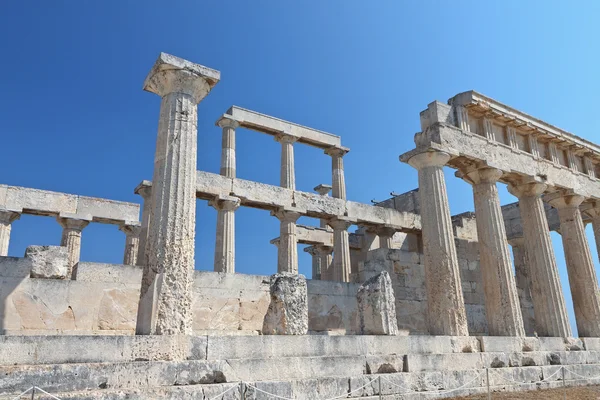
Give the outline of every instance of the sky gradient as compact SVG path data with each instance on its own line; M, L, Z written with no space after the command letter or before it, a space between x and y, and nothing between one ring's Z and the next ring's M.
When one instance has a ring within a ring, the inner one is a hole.
M142 179L151 179L160 99L156 95L142 91L142 82L161 50L221 71L221 81L199 106L198 169L219 173L221 130L213 124L230 105L237 105L342 136L342 144L352 149L345 159L348 199L367 203L417 188L417 171L398 161L398 156L414 147L413 136L419 129L419 113L433 100L445 101L455 94L472 89L592 141L600 142L600 128L596 100L600 82L597 78L600 28L596 21L600 3L589 1L567 7L563 1L495 2L463 1L256 1L133 1L63 2L4 1L0 7L0 39L5 60L0 67L0 130L1 134L0 183L136 202L133 190ZM270 274L276 271L276 248L268 242L278 235L278 221L264 211L243 208L237 211L237 271L245 273ZM240 129L237 135L237 177L273 184L279 183L280 145L268 136ZM125 236L115 227L91 223L83 232L82 261L121 263ZM26 247L33 244L59 244L61 229L55 219L26 216L14 223L9 255L22 256ZM315 148L296 145L296 189L310 192L315 185L331 182L330 158ZM197 218L196 269L212 270L216 211L199 200ZM472 189L447 170L447 181L452 215L473 209ZM552 235L572 325L574 321L560 236ZM310 277L310 257L299 249L300 271ZM500 184L501 202L506 204L517 200ZM589 226L588 233L595 263L599 264Z

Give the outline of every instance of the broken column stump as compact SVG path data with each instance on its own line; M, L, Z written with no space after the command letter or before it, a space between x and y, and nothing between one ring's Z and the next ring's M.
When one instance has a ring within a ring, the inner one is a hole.
M394 293L391 280L387 271L383 271L362 284L358 291L357 295L360 323L359 329L361 334L368 335L397 335L398 331Z
M262 333L266 335L303 335L308 333L308 311L307 288L306 278L304 276L290 273L279 273L271 276L270 281L270 293L271 301L264 319Z

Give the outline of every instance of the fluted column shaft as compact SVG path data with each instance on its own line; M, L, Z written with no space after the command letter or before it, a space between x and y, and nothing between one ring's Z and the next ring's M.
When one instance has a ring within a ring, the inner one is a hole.
M221 161L220 174L227 177L232 178L236 178L236 150L235 129L240 126L237 121L226 118L221 118L217 123L222 129L222 148Z
M343 157L348 151L347 149L337 148L326 149L325 153L331 156L332 160L332 197L341 199L346 200L346 190Z
M218 72L169 56L161 56L146 79L144 89L162 96L154 168L152 198L153 210L149 224L148 245L148 269L144 271L141 288L136 334L192 334L192 299L191 286L194 267L194 251L196 196L197 134L197 104L209 93L211 86L218 78Z
M333 279L333 263L332 265L333 256L332 258L333 248L329 246L317 245L315 247L318 255L320 259L320 265L321 269L320 278L321 280L325 280L332 281Z
M529 270L531 278L531 294L534 306L536 326L536 331L539 336L568 337L572 335L567 315L565 302L559 279L558 272L549 232L549 228L541 195L546 190L546 185L539 183L534 182L509 186L509 191L519 199L519 205L524 234L526 249L529 261Z
M550 204L557 209L560 221L560 228L574 309L579 337L600 337L600 305L598 281L587 238L585 233L585 229L579 207L584 200L582 196L571 194L551 200Z
M413 156L408 160L409 164L418 170L422 225L422 230L428 309L429 333L435 335L468 336L468 328L459 269L445 182L443 167L449 160L450 156L444 152L427 151Z
M138 252L136 258L136 265L141 266L148 266L147 241L149 226L152 210L152 184L148 181L144 181L135 189L134 193L140 195L143 199L141 227L139 235L138 248Z
M293 136L285 134L280 134L275 137L275 139L282 144L281 161L280 182L280 186L289 189L295 190L295 172L294 149L293 145L297 140L297 138Z
M472 184L473 188L481 271L485 296L485 303L488 328L490 336L525 336L521 310L506 237L506 231L496 183L502 176L502 171L492 168L484 167L465 174L465 180Z
M332 188L331 186L323 184L320 184L314 188L315 191L322 196L327 197ZM320 228L326 229L327 230L331 230L331 229L328 224L326 219L321 218L319 221L320 221Z
M280 273L285 272L297 274L298 272L298 259L297 246L296 223L301 214L297 212L286 210L280 210L271 214L280 219L280 232L278 250L278 272Z
M341 282L350 282L351 263L349 241L349 234L347 230L352 224L354 222L341 219L333 219L328 222L333 229L334 242L333 251L333 272L330 274L331 280Z
M20 218L20 213L12 211L4 210L0 210L0 256L7 256L9 247L11 230L12 226L12 222Z
M382 226L380 226L375 229L379 239L379 244L380 248L389 249L393 248L393 236L395 235L396 231L394 228Z
M218 211L217 219L216 240L215 247L214 268L214 272L235 273L235 211L240 205L240 199L235 197L219 197L209 203Z
M126 240L124 252L123 265L137 265L137 260L139 248L140 235L141 231L141 225L122 225L119 229L126 234Z
M311 255L312 267L312 280L321 280L322 268L321 264L322 260L316 246L309 246L303 250Z
M75 276L74 270L80 259L82 231L89 223L89 221L74 218L62 217L58 217L58 222L63 228L60 246L67 247L68 259L68 269L67 276L74 280Z
M515 271L515 278L523 321L524 328L526 335L531 336L535 333L535 320L534 309L531 296L531 282L529 273L528 260L525 247L525 241L522 237L509 240L509 243L512 247Z

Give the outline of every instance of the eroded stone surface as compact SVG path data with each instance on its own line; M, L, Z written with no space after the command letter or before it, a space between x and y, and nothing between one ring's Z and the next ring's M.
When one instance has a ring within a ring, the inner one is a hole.
M25 256L31 264L31 278L57 279L70 279L69 272L69 261L67 248L60 246L30 246L26 249Z
M395 298L391 280L386 270L366 281L359 289L357 294L360 323L359 328L361 334L374 335L398 335L398 328L396 316Z
M283 335L302 335L308 333L308 315L307 286L305 276L286 273L271 275L270 284L270 293L271 301L264 319L262 333L268 335L276 334Z

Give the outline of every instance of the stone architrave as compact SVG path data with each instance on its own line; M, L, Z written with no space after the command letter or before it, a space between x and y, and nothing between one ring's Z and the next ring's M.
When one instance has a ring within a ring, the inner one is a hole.
M271 300L266 314L264 318L262 332L265 335L305 335L308 331L308 310L307 285L305 277L302 275L287 273L280 273L271 276L270 281L270 294Z
M485 296L485 305L489 336L521 336L525 335L519 300L508 247L506 231L497 187L497 183L504 173L500 169L488 167L482 167L472 170L466 171L462 174L464 179L472 185L473 190L478 242L480 258L480 265Z
M240 205L240 199L236 197L226 196L219 196L208 203L218 211L217 218L216 240L215 245L214 272L235 273L235 211Z
M67 247L68 257L68 275L70 279L75 279L76 273L76 267L80 260L82 230L90 223L91 219L83 219L72 216L61 214L57 219L63 229L61 241L61 246Z
M30 246L26 248L25 257L31 264L31 268L30 277L42 279L71 279L69 272L69 255L66 247L60 246Z
M558 210L560 222L560 228L567 268L577 327L579 337L600 337L600 303L598 282L595 268L585 232L585 228L579 207L585 198L575 194L559 194L558 197L549 199L549 203Z
M152 184L152 210L148 236L148 268L143 271L136 330L136 334L157 334L161 335L188 334L192 333L192 299L191 286L194 267L194 255L196 192L197 136L197 106L220 79L220 72L161 52L161 54L144 82L144 89L162 97Z
M140 236L142 228L139 223L126 223L121 225L119 229L126 235L126 239L124 252L123 263L125 265L137 265L137 259L139 251L139 246Z
M529 270L531 281L531 295L534 307L536 331L539 336L564 337L572 336L565 303L549 232L549 228L544 207L541 196L547 188L545 184L537 182L525 182L527 183L513 184L509 185L509 192L518 198L524 234L526 251L529 262Z
M350 282L351 263L349 241L349 234L347 230L356 221L341 217L329 220L328 223L333 229L334 243L333 252L333 270L331 275L330 273L331 280L341 282Z
M346 148L342 148L334 147L325 150L325 154L331 156L332 160L332 197L341 199L346 200L346 190L344 168L343 160L343 156L350 151Z
M0 256L7 256L8 252L12 223L20 218L20 212L13 211L4 209L0 209Z
M280 233L278 245L278 273L286 273L298 274L297 234L296 236L296 222L302 214L299 212L292 210L282 209L272 213L272 215L278 218L280 222Z
M456 250L443 169L450 158L449 154L439 151L426 151L414 155L408 159L408 163L418 170L420 202L422 223L422 230L428 311L428 322L430 334L435 335L468 336L468 327Z
M295 175L294 144L298 139L297 137L283 133L275 136L275 140L282 144L281 161L281 165L280 186L289 189L295 190Z
M138 249L138 253L136 259L136 265L145 267L148 265L147 258L148 260L147 249L147 241L150 217L152 212L152 184L150 181L144 180L135 188L134 193L140 195L143 200L142 213L141 228L139 236Z
M520 305L524 326L525 334L528 336L533 336L535 332L535 319L534 308L531 296L531 284L528 265L529 263L526 252L525 245L525 239L522 237L510 239L509 243L512 247L515 271L515 278Z
M361 334L366 335L398 335L398 330L394 291L391 280L387 271L383 271L377 275L374 276L361 285L357 294L357 298L360 324L359 329Z

